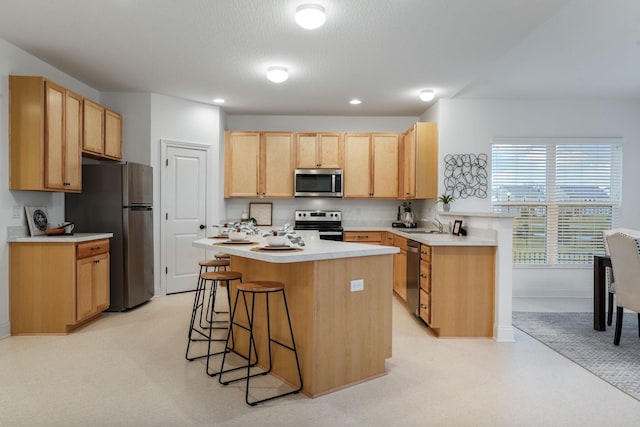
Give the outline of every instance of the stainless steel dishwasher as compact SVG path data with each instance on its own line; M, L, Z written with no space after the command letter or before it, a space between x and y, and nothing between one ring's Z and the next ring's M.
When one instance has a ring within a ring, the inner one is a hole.
M419 290L420 254L420 243L408 239L407 246L407 294L407 303L413 313L417 316L419 316Z

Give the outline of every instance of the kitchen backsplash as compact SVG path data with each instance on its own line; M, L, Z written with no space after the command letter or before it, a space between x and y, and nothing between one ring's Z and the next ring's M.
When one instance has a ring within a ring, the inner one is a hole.
M240 218L244 210L248 212L250 203L272 203L272 225L294 224L294 210L342 210L342 223L344 227L369 226L391 226L391 222L396 221L398 206L403 202L399 200L363 200L320 198L297 198L284 200L244 199L225 199L225 210L226 218L220 218L229 221L236 220ZM425 200L412 201L412 206L416 214L416 219L424 218L429 211L429 206L435 205L435 201Z

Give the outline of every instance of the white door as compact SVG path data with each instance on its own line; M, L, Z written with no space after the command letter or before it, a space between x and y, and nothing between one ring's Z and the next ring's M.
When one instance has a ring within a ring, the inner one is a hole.
M166 146L166 157L165 161L162 194L163 205L162 218L165 225L163 236L166 250L165 263L162 273L166 274L166 294L195 290L199 270L198 260L205 258L205 250L192 247L192 241L205 237L206 233L206 197L207 193L206 178L206 166L207 150L187 147Z

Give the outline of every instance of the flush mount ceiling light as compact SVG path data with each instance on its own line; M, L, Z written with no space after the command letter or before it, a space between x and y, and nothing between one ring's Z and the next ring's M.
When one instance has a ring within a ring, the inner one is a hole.
M226 101L222 98L217 98L213 99L213 102L216 103L221 104L225 102Z
M419 94L420 99L425 102L428 102L434 99L435 95L434 91L432 90L422 90Z
M286 81L288 78L288 70L286 67L278 66L267 67L267 78L271 81L275 83L280 83Z
M348 102L353 105L357 105L361 104L362 101L358 99L353 99Z
M296 13L295 18L296 23L303 28L311 30L318 28L324 24L326 20L325 10L322 6L311 4L303 4L296 9Z

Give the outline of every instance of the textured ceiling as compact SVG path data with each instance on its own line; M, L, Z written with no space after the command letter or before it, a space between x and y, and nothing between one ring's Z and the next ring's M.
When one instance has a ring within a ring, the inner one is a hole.
M372 0L317 0L327 11L327 24L314 32L299 28L292 19L296 7L308 0L0 0L0 37L100 91L139 91L163 94L208 103L217 96L228 100L223 107L228 114L369 115L418 116L430 106L418 100L417 93L424 88L436 89L437 98L476 97L640 96L640 26L640 0ZM267 65L287 65L291 78L283 84L271 83L263 76ZM359 107L347 104L353 96L363 100Z

